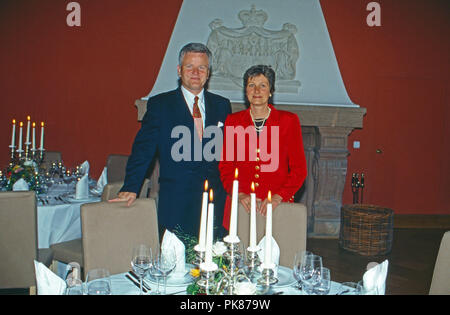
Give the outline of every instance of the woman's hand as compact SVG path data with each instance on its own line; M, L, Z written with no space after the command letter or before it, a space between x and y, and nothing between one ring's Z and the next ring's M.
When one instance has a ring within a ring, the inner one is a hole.
M272 196L272 202L271 200L272 206L272 210L275 210L278 205L282 202L282 198L280 195L276 194ZM261 213L264 216L266 216L267 210L267 205L269 202L267 198L261 203L260 207L257 207L257 211Z
M239 193L238 197L238 201L242 204L247 212L250 212L251 206L251 199L250 195L243 193Z

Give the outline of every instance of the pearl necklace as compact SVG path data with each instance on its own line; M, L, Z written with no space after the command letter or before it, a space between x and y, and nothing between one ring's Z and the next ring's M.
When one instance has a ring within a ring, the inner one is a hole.
M268 113L265 118L260 118L256 119L253 117L251 109L250 110L250 114L255 128L257 132L258 133L262 132L266 121L270 115L271 111L271 109L272 108L268 107ZM260 124L259 126L256 124Z

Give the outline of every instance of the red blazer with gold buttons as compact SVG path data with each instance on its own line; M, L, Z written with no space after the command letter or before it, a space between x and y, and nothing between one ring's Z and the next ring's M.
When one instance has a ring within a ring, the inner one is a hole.
M224 132L222 156L219 167L222 183L228 195L224 211L223 226L228 230L230 218L232 185L235 178L235 169L238 169L239 192L250 194L251 190L251 183L254 182L256 197L263 200L267 197L269 189L273 195L278 194L283 198L282 202L293 202L293 196L301 187L307 175L307 169L300 123L298 116L288 111L278 110L273 106L269 104L271 111L263 130L258 137L250 113L250 108L239 112L228 115L224 125Z

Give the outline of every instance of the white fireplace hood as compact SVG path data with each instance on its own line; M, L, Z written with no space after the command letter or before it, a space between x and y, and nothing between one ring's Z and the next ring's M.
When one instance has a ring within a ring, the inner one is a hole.
M276 88L274 96L274 104L334 106L359 107L350 100L341 76L319 0L284 0L280 1L266 0L185 0L182 5L156 81L150 93L142 99L176 88L178 83L177 68L179 51L188 42L200 42L206 44L213 51L212 72L209 82L209 91L225 96L235 103L244 103L244 98L242 83L243 72L251 66L257 64L270 64L276 72Z

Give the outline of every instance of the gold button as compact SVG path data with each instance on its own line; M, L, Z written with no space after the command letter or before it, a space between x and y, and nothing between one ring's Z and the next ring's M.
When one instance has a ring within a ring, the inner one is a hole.
M258 170L256 171L260 170L260 168L257 164L257 166L255 166L255 170Z
M259 177L259 175L258 174L253 175L256 176L254 177L258 179Z
M261 160L260 159L259 157L256 157L256 160L257 162Z
M260 153L260 149L258 147L256 150L257 153Z
M255 185L257 188L259 185L259 183L256 182Z

